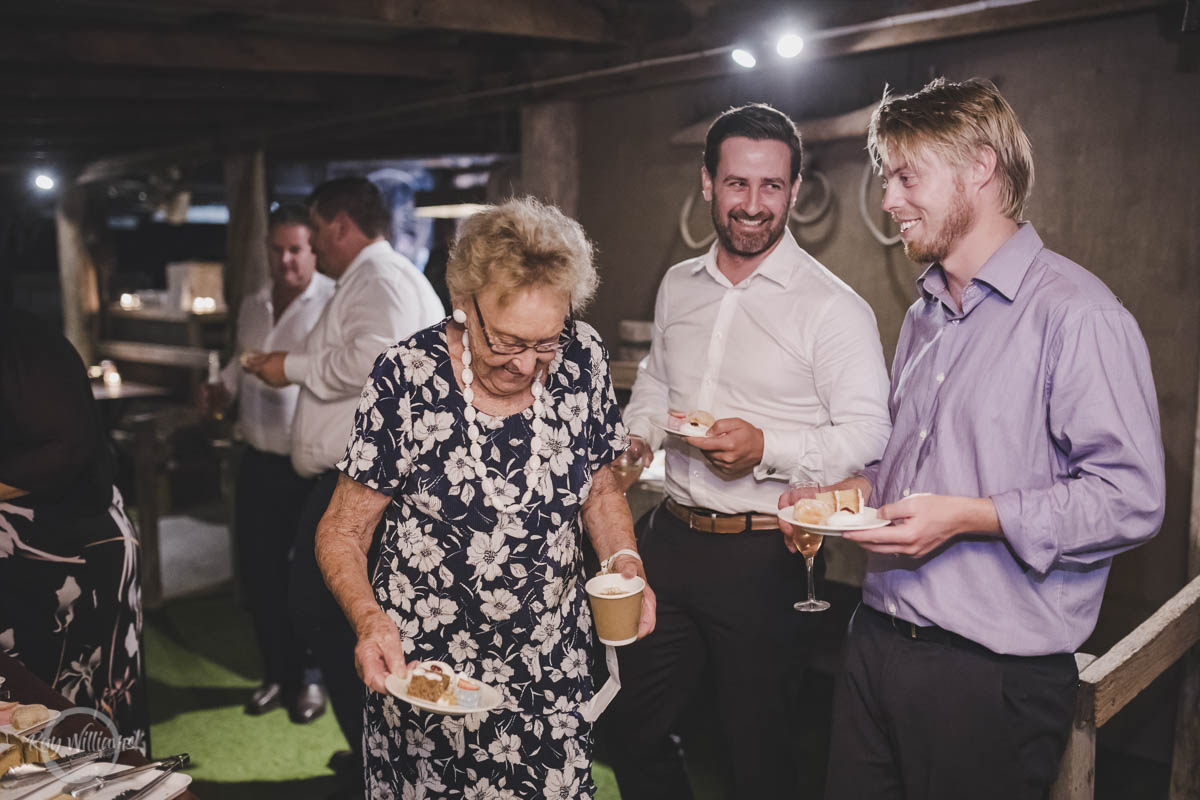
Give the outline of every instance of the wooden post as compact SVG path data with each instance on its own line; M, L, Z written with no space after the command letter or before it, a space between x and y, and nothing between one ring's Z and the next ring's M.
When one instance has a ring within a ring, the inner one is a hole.
M1059 767L1058 776L1051 790L1050 800L1092 800L1094 792L1096 749L1095 686L1081 680L1077 697L1075 717L1069 739ZM1095 656L1077 652L1075 656L1079 673L1095 660Z
M1184 675L1180 688L1168 800L1200 800L1200 651L1194 646L1184 660ZM1189 547L1187 559L1189 581L1200 573L1200 386L1198 386L1197 420L1194 438L1193 471L1189 532Z
M567 216L576 217L578 213L580 176L579 161L579 112L577 102L553 102L521 106L521 191L558 206Z
M237 311L243 298L255 292L265 284L269 274L266 246L268 215L267 209L265 169L263 150L227 156L224 161L226 197L230 217L227 229L224 287L229 320L227 345L231 347L236 338Z
M85 188L64 182L64 188L56 208L57 241L63 317L63 332L79 352L86 365L94 362L99 302L96 269L88 248L88 210Z

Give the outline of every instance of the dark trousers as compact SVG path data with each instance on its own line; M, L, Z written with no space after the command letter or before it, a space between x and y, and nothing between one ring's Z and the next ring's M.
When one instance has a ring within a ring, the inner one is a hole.
M885 800L904 798L908 800L1042 800L1054 780L1072 723L1078 677L1073 654L1026 657L999 655L961 637L936 629L919 629L915 640L906 625L863 604L852 619L846 645L845 667L835 687L830 761L826 785L827 800Z
M361 753L365 688L355 670L354 653L356 637L342 611L325 585L315 557L315 535L318 524L329 504L339 476L337 471L331 470L320 475L301 513L292 566L289 600L293 623L314 654L322 672L328 697L339 726L349 745L355 753Z
M693 531L659 506L639 544L648 580L657 595L657 627L651 637L618 649L622 687L605 716L606 737L623 800L672 800L692 797L683 758L675 736L680 716L697 690L706 667L715 680L715 693L703 702L718 719L733 785L733 796L739 800L795 797L795 759L790 752L790 687L798 683L799 637L814 621L791 606L806 593L804 559L787 551L779 530L736 534L710 534Z
M243 597L252 620L256 640L263 662L264 682L281 683L290 693L304 683L320 681L320 676L311 657L294 631L288 608L288 588L291 557L302 507L315 482L301 477L293 469L290 458L247 447L242 456L237 477L235 516L235 536L239 581Z

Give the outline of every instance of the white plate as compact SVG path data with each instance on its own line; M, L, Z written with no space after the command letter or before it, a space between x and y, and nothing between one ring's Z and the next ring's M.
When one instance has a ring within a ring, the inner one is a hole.
M103 789L87 794L88 800L112 800L124 792L130 789L143 787L162 774L160 770L151 770L135 776L126 781L113 784ZM181 772L176 772L159 785L147 796L147 800L169 800L184 792L192 781L191 776ZM101 764L89 764L69 774L72 779L80 780L102 774L128 769L128 765L116 765L106 762ZM69 791L71 787L59 782L55 782L29 796L31 800L49 800L61 792ZM31 786L37 786L37 781L29 784L0 790L0 800L12 800L23 797L24 793L32 791ZM67 755L74 748L54 748Z
M44 724L48 724L61 717L61 712L50 708L51 715L46 722L24 728L19 730L10 724L0 725L0 733L21 735L26 730L38 727Z
M877 509L869 507L864 507L863 512L871 521L866 523L854 525L845 525L831 526L797 522L793 516L794 506L778 510L778 516L782 521L808 531L828 536L839 536L843 533L849 531L868 530L881 528L889 525L891 521L877 518Z
M690 434L670 429L667 424L668 417L660 415L658 416L652 416L649 421L655 427L669 434L681 437L696 436L695 434ZM700 438L707 438L707 434L697 437Z
M386 680L386 687L391 694L417 708L434 713L450 715L459 715L471 713L480 713L494 709L501 705L504 698L498 690L481 682L474 678L470 679L482 685L480 703L478 707L471 709L436 703L423 699L409 696L407 691L410 678L403 679L393 674L389 674ZM456 675L455 679L462 676Z

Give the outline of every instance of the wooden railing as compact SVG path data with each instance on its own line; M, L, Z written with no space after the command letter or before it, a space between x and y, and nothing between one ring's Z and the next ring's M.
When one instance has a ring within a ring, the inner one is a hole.
M1083 654L1076 655L1080 670L1080 683L1073 729L1050 800L1092 800L1094 793L1096 753L1096 730L1107 722L1153 680L1187 653L1200 639L1200 577L1196 577L1149 618L1099 658ZM1185 685L1172 771L1171 800L1200 797L1196 790L1200 782L1200 752L1191 752L1200 742L1191 731L1195 731L1194 711L1195 698L1188 698Z

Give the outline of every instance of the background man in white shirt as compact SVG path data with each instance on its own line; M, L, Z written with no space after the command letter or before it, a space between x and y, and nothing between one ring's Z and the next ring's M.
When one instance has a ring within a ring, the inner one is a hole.
M262 714L287 701L293 722L310 722L326 709L319 668L292 629L287 602L290 557L302 507L314 481L296 474L291 462L292 426L299 393L298 386L273 387L241 370L239 356L301 346L334 292L334 281L316 272L317 258L311 247L307 208L301 205L283 205L270 215L267 242L271 282L243 301L239 309L235 354L221 374L222 383L205 386L202 404L206 410L227 407L235 397L239 405L239 426L247 444L239 463L234 521L239 577L263 663L263 684L245 705L247 714Z
M787 116L768 106L756 104L726 111L709 129L701 175L704 198L709 201L717 240L707 254L672 266L659 287L651 352L640 368L624 418L635 438L630 451L644 459L659 445L667 445L666 502L655 510L639 545L647 575L658 593L658 625L654 635L620 650L622 689L610 710L614 766L623 799L691 798L681 753L670 733L707 665L718 689L711 703L725 732L735 798L794 797L795 769L786 719L788 676L802 616L791 608L805 587L804 561L788 552L776 516L778 493L790 477L824 484L826 477L847 476L879 456L888 440L887 375L874 314L862 298L799 247L785 225L799 189L802 154L796 127ZM650 422L672 410L708 410L717 420L706 439L669 437Z
M363 177L347 177L327 181L316 188L308 200L319 269L337 281L334 296L304 344L289 351L275 351L251 362L250 369L272 386L296 384L301 388L293 435L292 462L300 475L317 477L317 484L301 514L289 594L293 621L318 657L333 710L354 754L338 761L361 767L362 685L355 672L353 653L356 638L325 585L315 562L314 541L316 526L327 507L338 477L334 465L344 456L360 394L377 357L391 345L443 319L445 311L430 284L409 260L392 249L385 237L391 217L376 186Z

